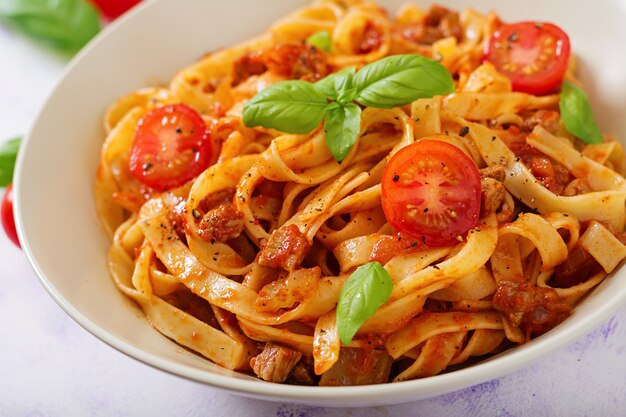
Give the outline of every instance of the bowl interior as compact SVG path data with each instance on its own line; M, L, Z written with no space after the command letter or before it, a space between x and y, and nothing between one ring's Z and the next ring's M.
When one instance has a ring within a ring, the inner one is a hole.
M224 369L187 351L165 338L150 327L134 304L118 292L108 275L106 258L109 242L95 215L92 187L104 135L101 120L105 110L116 98L144 86L166 84L177 70L195 61L207 52L232 45L262 32L274 21L307 2L303 0L275 0L271 2L236 0L225 2L159 0L149 2L110 26L73 61L45 105L24 144L18 162L16 178L16 205L18 229L24 248L42 283L63 309L83 326L107 343L137 359L172 373L256 397L328 405L371 405L413 400L444 393L500 376L584 334L618 308L626 293L626 270L616 273L591 295L572 317L553 331L530 344L471 368L422 380L379 386L332 389L285 386L266 383ZM582 0L566 1L496 2L492 0L446 1L448 7L459 9L469 6L481 11L497 10L503 20L514 21L527 19L554 21L570 34L574 52L578 57L579 73L587 87L602 128L626 139L626 120L618 116L626 113L626 54L618 53L626 42L626 2L615 0L598 1L593 8L600 25L588 25L588 3ZM404 2L399 0L380 0L393 12Z

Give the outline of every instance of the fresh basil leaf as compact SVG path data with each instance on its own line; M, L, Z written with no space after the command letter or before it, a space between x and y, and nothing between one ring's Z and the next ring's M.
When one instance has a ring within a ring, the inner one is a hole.
M100 29L100 16L95 7L85 0L1 0L0 5L0 21L5 21L29 35L47 42L61 49L72 51L76 51L86 44Z
M5 187L12 182L14 169L17 155L22 139L18 137L10 140L0 146L0 187Z
M308 37L305 42L308 44L313 45L325 52L330 52L331 48L331 37L328 31L321 31L316 33L315 33Z
M603 136L594 118L590 103L585 92L574 84L568 81L563 81L560 97L560 105L561 117L568 131L588 144L596 144L603 142Z
M245 125L249 127L261 126L289 133L308 133L317 127L323 119L328 102L324 94L315 89L313 84L305 81L298 80L296 81L285 81L274 84L263 90L246 103L243 110L243 120Z
M334 158L339 162L343 160L352 148L356 142L360 131L361 109L358 105L351 103L344 105L335 102L330 105L327 110L324 128L326 144Z
M358 330L376 311L380 307L387 301L393 289L393 283L389 274L379 262L372 262L364 265L355 270L344 284L340 293L336 313L336 321L339 335L343 345L348 345Z
M420 98L428 98L438 95L442 95L454 92L455 88L452 77L445 67L437 61L415 54L389 56L369 64L363 67L354 78L354 84L357 90L356 101L365 106L380 108L390 108L406 104Z
M346 104L350 103L354 100L356 93L353 82L355 71L355 67L349 67L332 74L315 83L315 88L327 97L327 98L335 100L342 104Z

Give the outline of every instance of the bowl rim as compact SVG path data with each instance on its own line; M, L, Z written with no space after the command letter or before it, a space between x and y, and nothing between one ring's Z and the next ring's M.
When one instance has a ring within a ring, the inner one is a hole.
M179 377L250 397L291 402L303 401L319 405L324 400L336 401L325 405L330 406L358 405L360 401L369 404L394 404L432 397L459 390L507 375L582 337L611 316L626 303L626 289L603 304L603 308L577 318L576 326L564 332L560 330L565 322L545 335L534 339L526 345L512 349L466 368L425 378L386 384L336 387L304 386L270 383L262 380L238 378L178 363L147 352L119 339L91 320L69 302L48 277L35 255L29 243L22 217L22 170L31 140L31 136L43 114L48 110L48 104L58 92L63 81L71 75L76 65L92 52L112 32L129 20L164 1L155 0L141 3L107 26L67 64L38 112L22 143L22 149L16 161L14 182L16 227L22 248L38 280L47 292L63 311L84 329L114 349L140 362Z

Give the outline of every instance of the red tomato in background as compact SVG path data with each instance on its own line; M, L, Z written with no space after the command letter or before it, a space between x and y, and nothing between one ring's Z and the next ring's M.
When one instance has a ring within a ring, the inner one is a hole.
M101 12L104 17L108 20L113 20L121 15L133 6L140 2L142 0L90 0Z
M141 182L158 191L163 191L180 186L197 176L211 164L213 151L209 130L200 114L190 107L183 104L176 104L157 108L147 113L138 124L132 144L129 165L131 173Z
M504 25L494 32L487 46L484 59L492 63L498 70L509 78L512 82L513 90L538 95L550 93L560 85L568 65L571 47L568 35L560 28L550 23L534 22L520 22L514 24Z
M429 246L448 246L458 242L458 238L476 226L480 214L481 204L481 188L479 171L473 161L462 151L454 145L439 140L425 139L414 143L401 149L389 160L382 177L382 206L387 220L397 231L416 237Z
M14 219L13 210L13 189L12 184L9 184L6 189L2 201L0 210L2 225L8 238L16 245L19 247L21 247L19 242Z

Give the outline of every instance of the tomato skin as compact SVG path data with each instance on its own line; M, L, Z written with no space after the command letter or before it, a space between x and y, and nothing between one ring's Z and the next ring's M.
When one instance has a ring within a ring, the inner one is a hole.
M15 224L13 210L13 201L14 201L12 184L9 184L5 191L0 210L1 214L2 225L7 236L17 247L21 247L18 237Z
M492 63L498 70L509 78L512 82L513 90L538 95L547 94L556 90L561 83L565 72L567 70L571 49L568 35L560 28L553 24L545 22L530 22L526 21L502 26L495 31L485 49L484 60Z
M481 207L481 194L480 175L475 164L465 153L455 146L446 142L430 139L423 139L399 150L388 162L382 176L382 207L388 221L399 232L415 237L428 246L447 246L458 243L458 238L477 225Z
M150 111L139 121L132 144L129 164L130 172L142 183L158 191L163 191L180 186L197 176L211 164L213 151L209 129L199 113L185 104L176 104L160 107Z
M90 0L101 12L104 17L109 20L113 20L120 16L133 6L139 3L142 0Z

